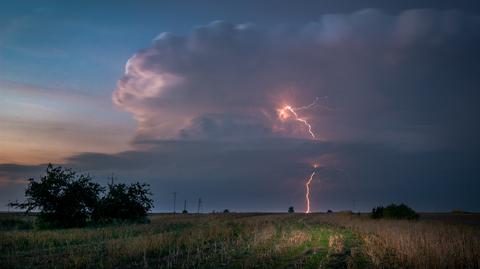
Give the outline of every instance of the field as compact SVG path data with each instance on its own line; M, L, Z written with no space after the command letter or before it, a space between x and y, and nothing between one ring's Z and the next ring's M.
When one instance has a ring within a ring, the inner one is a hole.
M59 230L43 230L31 229L34 217L24 217L20 215L0 214L0 268L6 268L480 268L480 228L475 224L463 224L456 221L442 221L440 217L426 216L424 220L414 221L388 220L371 220L368 216L344 213L326 214L268 214L231 213L227 214L176 214L152 214L148 224L118 224L109 226ZM479 217L473 214L471 219Z

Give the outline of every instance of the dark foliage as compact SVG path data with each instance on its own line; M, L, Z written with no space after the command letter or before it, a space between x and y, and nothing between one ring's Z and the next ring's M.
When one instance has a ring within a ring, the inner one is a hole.
M28 230L33 228L33 222L29 221L15 217L11 217L9 218L0 218L0 231L5 230Z
M288 209L288 213L294 213L295 211L294 212L294 207L292 206L291 205Z
M382 206L377 207L372 209L371 217L375 219L383 218L384 216L384 207Z
M419 217L417 213L412 209L406 205L405 204L395 205L397 204L392 204L386 207L380 206L372 209L371 217L375 219L385 218L398 219L404 219L415 220Z
M151 195L148 184L140 184L139 182L128 185L122 183L116 184L110 184L109 186L107 195L100 199L96 207L93 212L93 220L100 223L107 223L116 220L125 220L130 221L143 220L147 217L147 213L153 206L153 200L148 197Z
M31 178L27 187L25 194L27 200L22 203L14 202L9 205L23 209L29 212L36 209L40 209L39 221L48 224L53 227L78 227L85 226L89 216L98 202L98 198L103 189L99 184L92 182L90 175L78 175L70 169L64 169L61 167L53 167L50 163L47 168L46 175L42 177L37 181Z
M188 212L185 208L182 212L182 214L187 214Z
M226 209L222 212L225 213L230 213L229 209Z
M9 205L17 208L24 209L28 212L39 209L40 213L38 219L40 226L45 228L56 227L60 228L79 227L84 227L91 219L103 222L114 219L125 219L129 220L143 218L152 206L152 200L147 196L151 195L146 185L137 183L127 186L123 184L110 185L107 195L103 197L101 196L106 190L97 183L92 182L92 178L88 175L78 174L69 169L65 169L59 166L54 168L50 163L47 168L46 175L42 177L37 181L34 179L29 179L29 183L25 191L26 201L21 203L17 202L11 203Z
M333 211L329 209L328 211L327 209L327 213L330 213L328 214L333 213Z

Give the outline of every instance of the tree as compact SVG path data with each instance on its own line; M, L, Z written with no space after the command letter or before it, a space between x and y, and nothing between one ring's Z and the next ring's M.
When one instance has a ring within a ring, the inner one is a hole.
M294 213L295 211L294 212L294 207L292 206L291 205L288 209L288 213Z
M230 213L229 209L226 209L222 212L225 213Z
M383 218L384 217L383 213L384 207L382 206L377 207L372 209L371 217L375 219Z
M418 219L419 216L413 209L402 203L402 204L398 205L394 204L390 204L389 206L385 207L380 206L372 209L371 217L376 219L381 218L403 219L407 219L412 220Z
M153 200L148 197L152 195L149 189L149 185L137 182L129 185L122 183L108 185L108 193L100 199L93 213L93 217L96 222L110 222L114 220L127 220L131 221L136 220L144 220L148 212L153 206Z
M89 175L78 175L70 169L64 169L60 166L54 168L52 164L48 164L46 174L37 181L31 177L25 192L26 201L22 203L16 202L8 204L11 206L24 209L28 212L36 209L40 210L39 220L44 223L52 227L61 227L65 228L72 227L80 227L85 226L91 213L97 205L99 198L98 198L103 189L98 183L94 183Z
M59 166L55 168L49 163L45 176L41 177L39 181L33 179L29 179L29 183L25 192L26 201L22 203L16 202L8 205L24 209L28 212L36 209L40 210L39 221L46 224L49 227L59 227L64 228L85 226L89 221L93 221L101 223L110 222L115 219L126 220L144 220L148 212L153 206L153 200L149 198L152 195L147 184L134 183L129 185L121 183L108 185L108 190L107 194L102 196L106 190L97 183L92 182L92 178L88 175L78 175L70 169L65 169Z

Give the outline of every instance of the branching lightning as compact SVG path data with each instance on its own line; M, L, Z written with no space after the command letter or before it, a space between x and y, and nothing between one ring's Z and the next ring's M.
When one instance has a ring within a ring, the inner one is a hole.
M313 139L317 139L316 135L313 131L312 125L308 122L306 118L300 117L298 113L300 111L306 110L313 109L317 107L320 107L329 111L333 111L333 109L326 105L320 103L321 100L327 100L327 96L322 97L318 97L310 104L305 106L297 107L293 107L290 105L286 105L276 111L278 111L278 117L283 121L290 119L300 122L307 128L308 132Z
M328 101L328 96L324 96L322 97L316 97L314 101L311 104L304 106L296 108L295 107L295 111L298 111L312 109L318 107L320 107L326 110L330 111L334 111L335 110L327 105L320 103L321 99L322 100Z
M281 108L277 110L279 119L283 121L290 119L300 122L305 125L311 137L316 140L317 138L316 134L313 132L311 124L306 119L299 116L297 112L299 111L312 109L316 107L321 107L330 111L334 110L325 105L320 104L320 100L324 100L328 98L326 97L317 97L312 103L308 105L295 108L289 105L286 105ZM310 185L312 182L315 175L315 169L305 183L306 192L305 194L306 208L305 213L311 213L310 202ZM314 163L313 168L316 169L318 165Z
M282 108L278 110L279 117L281 120L285 120L290 118L291 117L295 118L293 119L302 123L306 126L309 133L313 139L316 139L316 135L315 134L312 130L312 128L311 124L309 124L307 120L303 118L300 118L296 112L296 109L288 105L287 105Z

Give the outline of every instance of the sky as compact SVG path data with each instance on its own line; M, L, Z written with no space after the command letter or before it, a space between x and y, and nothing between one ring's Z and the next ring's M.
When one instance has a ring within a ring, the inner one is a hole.
M48 163L69 167L81 173L88 173L101 183L108 182L113 173L116 182L148 182L154 195L155 212L172 212L173 192L177 192L177 205L186 199L189 210L195 211L198 198L202 199L204 212L227 209L234 211L286 211L290 205L302 213L306 208L306 181L315 172L310 186L311 211L342 210L369 211L372 207L394 203L405 203L420 211L480 210L478 167L480 127L478 123L480 91L480 4L476 1L341 1L4 1L0 10L0 210L6 210L8 201L22 200L27 178L44 175Z

